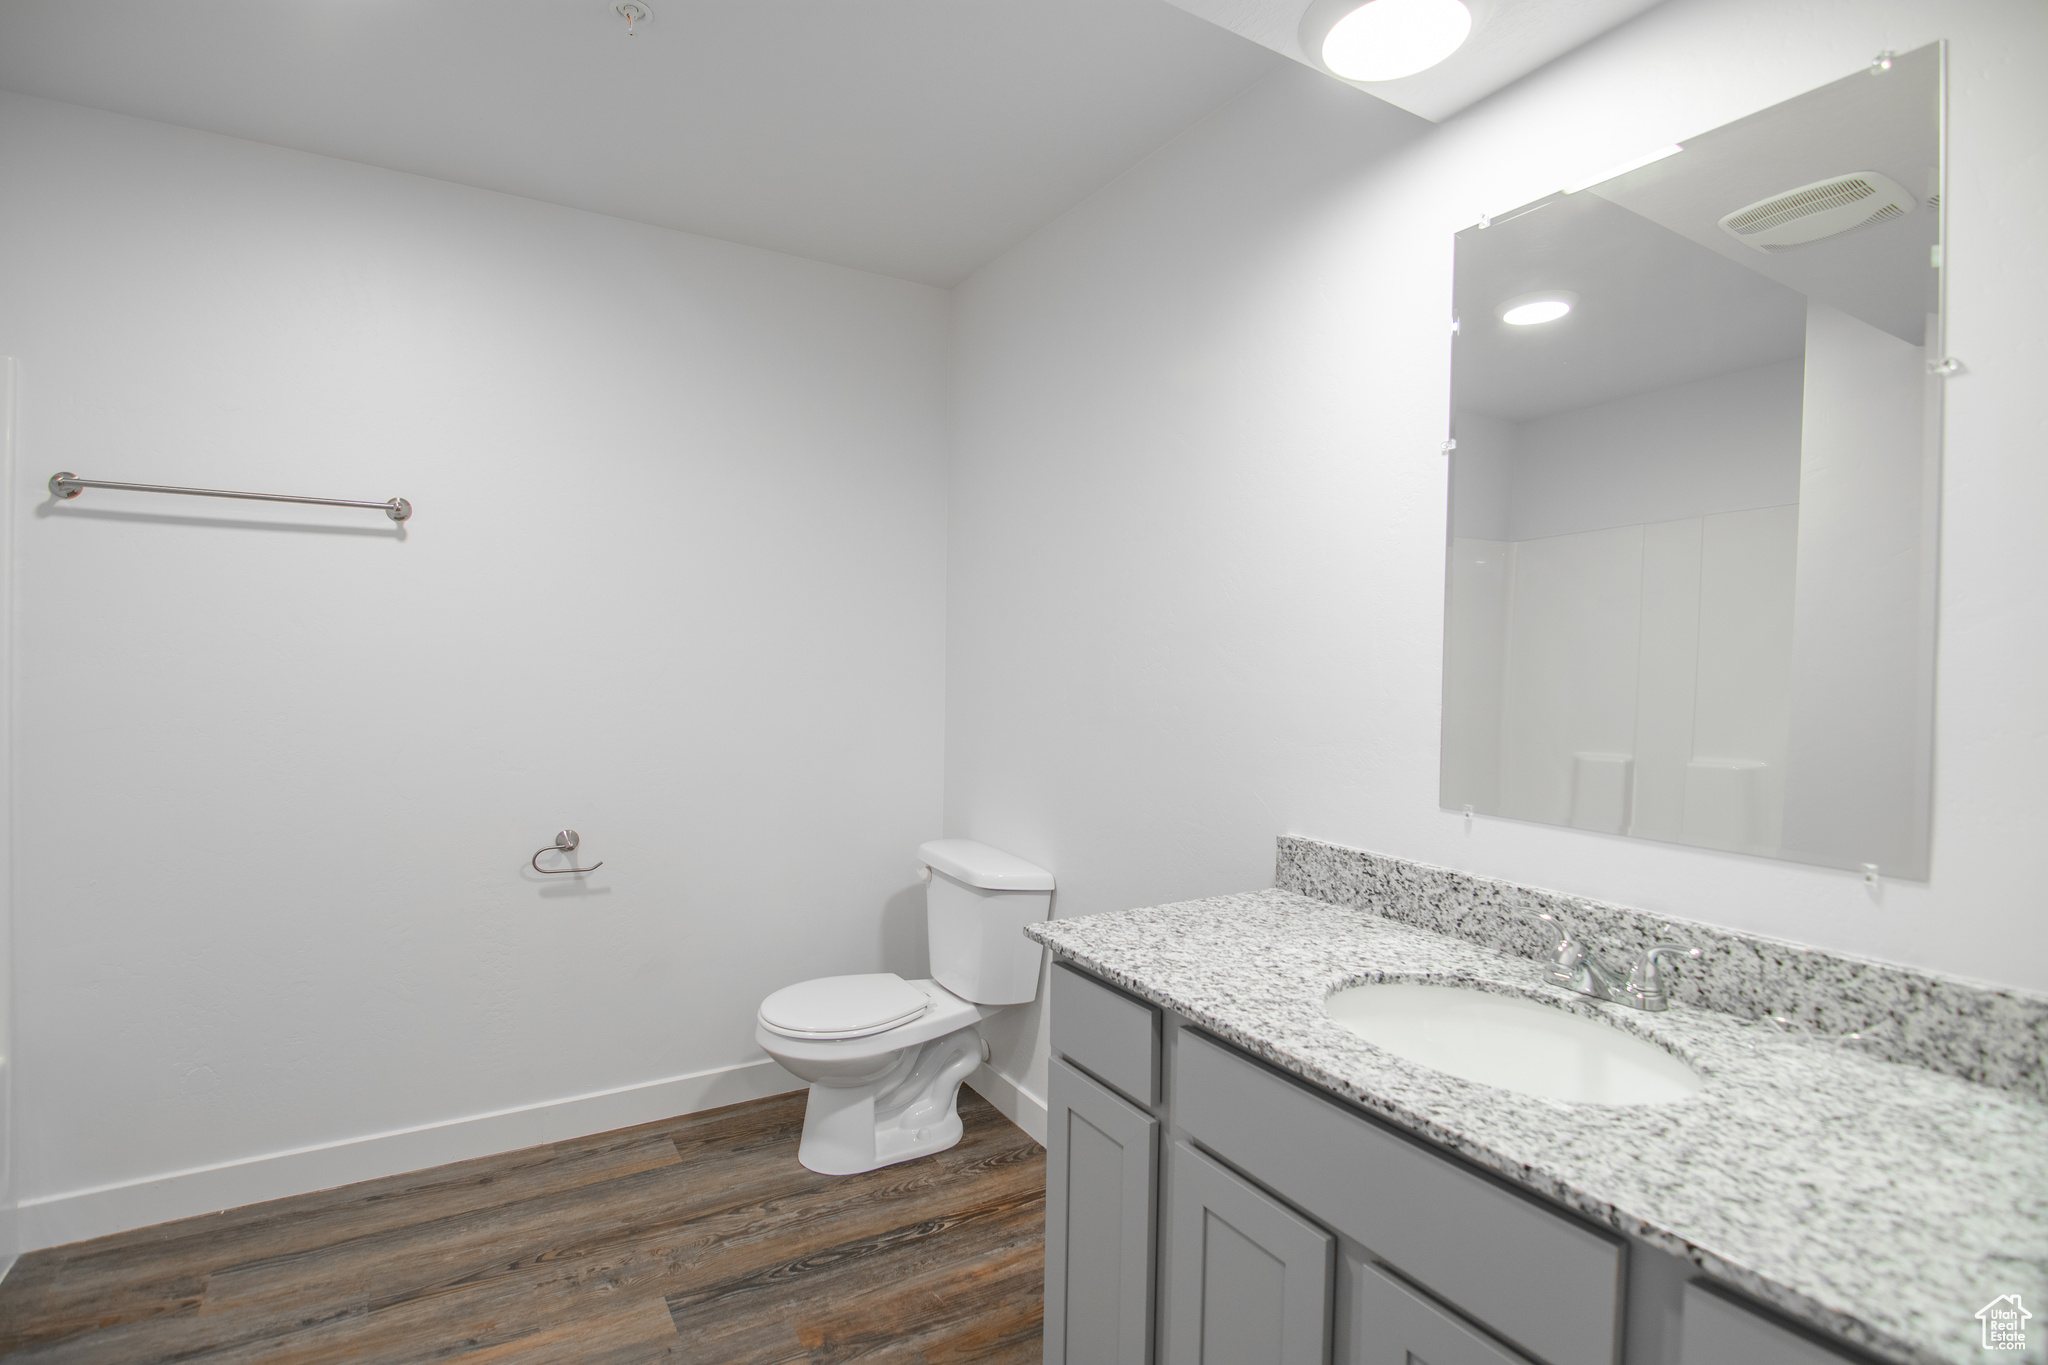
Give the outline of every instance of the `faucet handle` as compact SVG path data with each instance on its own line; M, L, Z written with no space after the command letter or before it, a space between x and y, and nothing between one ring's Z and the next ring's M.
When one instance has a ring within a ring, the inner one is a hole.
M1702 950L1684 945L1658 943L1644 951L1631 971L1626 987L1630 1002L1645 1010L1660 1011L1668 1008L1669 996L1658 960L1660 956L1675 955L1698 959Z
M1548 913L1540 913L1537 917L1551 925L1560 937L1551 951L1551 967L1547 978L1555 984L1572 985L1576 975L1586 970L1588 962L1584 947L1561 922Z
M1549 913L1539 913L1536 917L1552 926L1559 934L1559 941L1553 952L1561 958L1568 951L1574 950L1578 946L1569 929Z

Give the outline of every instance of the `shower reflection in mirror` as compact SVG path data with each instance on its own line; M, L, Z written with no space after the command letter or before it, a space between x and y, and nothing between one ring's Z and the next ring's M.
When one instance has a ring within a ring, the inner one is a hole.
M1876 862L1886 876L1927 876L1941 397L1940 237L1942 50L1936 44L1667 149L1625 174L1497 216L1458 235L1441 802L1447 808L1848 868Z

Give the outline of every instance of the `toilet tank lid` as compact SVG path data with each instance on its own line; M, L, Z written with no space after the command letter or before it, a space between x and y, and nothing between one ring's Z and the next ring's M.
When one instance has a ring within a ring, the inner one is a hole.
M918 848L919 861L968 885L984 889L1022 891L1050 891L1056 887L1051 873L1012 854L972 840L962 839L942 839L925 843Z

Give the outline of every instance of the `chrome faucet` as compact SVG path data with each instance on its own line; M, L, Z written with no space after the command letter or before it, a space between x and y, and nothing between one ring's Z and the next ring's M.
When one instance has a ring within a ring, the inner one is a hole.
M1669 1008L1670 998L1658 958L1672 954L1700 958L1700 949L1659 942L1643 952L1625 979L1602 964L1598 957L1552 916L1544 913L1538 917L1557 927L1560 936L1546 980L1553 984L1593 998L1657 1013Z

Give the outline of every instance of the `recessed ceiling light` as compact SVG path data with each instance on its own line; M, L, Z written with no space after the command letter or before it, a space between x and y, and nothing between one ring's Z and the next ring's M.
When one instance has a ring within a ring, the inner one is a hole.
M1334 22L1321 42L1320 55L1324 65L1337 76L1363 82L1389 81L1418 73L1442 62L1462 45L1471 31L1472 17L1463 0L1369 0Z
M1569 291L1546 291L1514 297L1500 304L1499 315L1502 321L1513 326L1531 326L1554 321L1570 313L1578 301L1578 295Z

